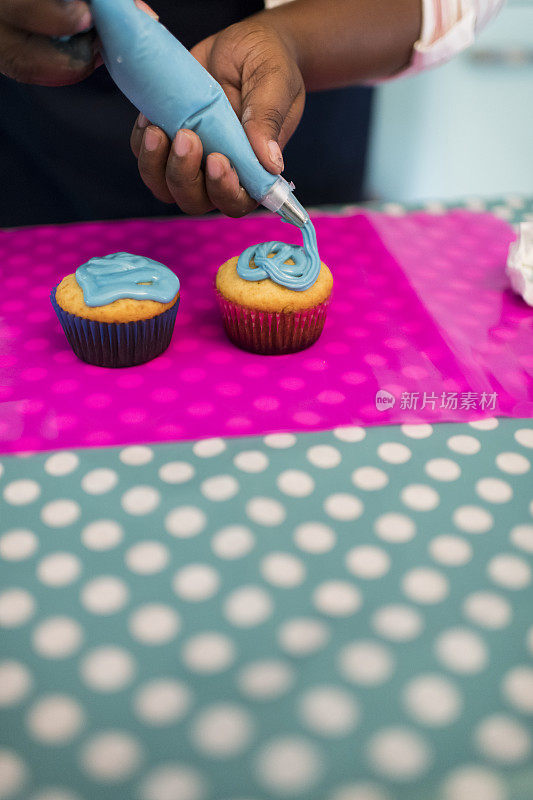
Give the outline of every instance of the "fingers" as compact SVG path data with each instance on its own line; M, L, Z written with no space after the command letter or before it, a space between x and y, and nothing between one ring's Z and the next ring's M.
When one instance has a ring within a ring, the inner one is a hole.
M166 203L173 203L174 199L166 184L165 174L170 148L170 141L162 130L149 124L145 129L139 151L138 166L141 178L157 199Z
M202 214L212 209L213 205L207 193L203 171L201 167L203 151L200 139L194 132L186 130L179 130L173 141L167 165L166 174L167 185L179 207L186 213L194 215Z
M69 2L60 2L56 0L4 0L0 5L0 21L16 29L44 35L57 37L73 35L88 30L92 24L91 12L88 5L80 0L69 0Z
M240 186L237 174L226 157L220 154L215 153L208 155L206 161L206 189L212 204L229 217L241 217L253 210L258 205L247 193L244 188Z

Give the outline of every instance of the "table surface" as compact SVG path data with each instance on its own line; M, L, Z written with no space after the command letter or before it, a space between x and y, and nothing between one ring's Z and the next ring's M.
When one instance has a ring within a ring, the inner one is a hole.
M331 431L75 451L2 458L0 465L0 710L0 800L259 800L293 798L318 800L530 800L533 789L533 583L533 421L492 419L466 424L344 428ZM510 198L490 204L470 200L466 207L487 208L515 223L532 212L533 203Z

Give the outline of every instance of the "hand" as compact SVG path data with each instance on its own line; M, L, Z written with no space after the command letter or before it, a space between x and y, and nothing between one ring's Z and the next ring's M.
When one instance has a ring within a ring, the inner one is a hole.
M90 74L102 63L99 54L99 43L94 29L89 5L81 0L0 0L0 73L21 82L51 86L68 85L82 80ZM135 4L153 16L158 16L143 2L139 0Z
M259 162L272 174L280 174L283 169L282 150L299 123L305 103L304 83L289 41L285 40L259 15L229 27L197 44L191 52L221 85L241 122ZM226 157L218 153L210 153L202 166L203 149L199 137L191 130L179 130L172 143L163 131L139 115L131 135L131 147L138 160L140 174L145 184L160 201L177 204L185 213L199 215L216 208L231 217L241 217L258 205L240 185L237 174Z

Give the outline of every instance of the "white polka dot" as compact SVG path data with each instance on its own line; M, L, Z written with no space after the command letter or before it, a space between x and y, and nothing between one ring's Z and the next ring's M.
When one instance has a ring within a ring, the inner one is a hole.
M137 715L143 722L156 727L170 725L183 718L190 708L192 700L191 693L185 684L172 679L158 679L145 684L137 690L134 700L134 708Z
M341 463L342 457L338 449L330 445L316 445L309 448L306 453L307 458L316 468L328 469L336 467Z
M124 535L123 527L115 521L108 519L101 519L93 522L84 527L82 531L81 538L84 545L89 549L96 551L104 551L115 548L122 540Z
M363 440L366 436L366 432L364 428L356 426L346 426L342 427L338 427L333 430L333 435L339 440L350 443L355 443Z
M264 579L273 585L284 588L292 588L300 585L305 580L305 568L301 560L289 553L277 552L272 552L263 558L260 564L260 570Z
M150 772L141 785L141 800L204 800L206 793L206 788L203 777L187 765L180 765L172 764L167 766L161 766Z
M453 451L459 454L466 455L472 455L478 453L481 448L481 445L478 439L470 435L464 434L458 434L450 437L447 441L447 446Z
M349 571L357 577L368 579L374 579L379 578L386 574L390 567L390 558L386 552L380 548L368 545L362 545L349 551L346 556L346 565Z
M193 506L180 506L169 512L165 518L164 524L167 531L172 535L178 538L189 538L197 535L204 529L207 523L207 518L201 509Z
M378 445L377 452L378 456L384 461L391 464L402 464L407 462L411 458L412 454L411 450L405 444L394 442L386 442Z
M36 536L32 531L24 529L14 529L5 533L0 539L0 557L7 561L21 561L31 556L36 550L38 546L38 540Z
M96 495L100 495L110 491L118 484L118 476L115 471L107 468L99 468L89 472L81 479L81 487L87 494Z
M7 800L19 792L23 787L27 779L27 769L23 761L14 752L0 747L0 800Z
M495 478L484 478L477 481L475 488L478 495L487 502L496 503L502 503L507 502L513 497L513 491L510 485L505 481Z
M434 560L446 566L461 566L469 562L472 556L472 547L468 542L456 536L443 534L432 539L429 546L429 552Z
M44 470L50 475L60 477L71 473L79 466L79 458L74 452L63 451L54 454L48 457L44 464Z
M143 644L152 646L164 644L175 638L181 627L181 621L176 611L169 606L157 603L149 603L139 607L131 616L128 623L130 632L133 637Z
M508 702L518 711L525 714L533 714L533 668L528 666L517 666L510 670L505 676L502 686L503 693Z
M499 424L497 418L488 418L469 422L469 426L475 429L487 431L496 429Z
M27 667L23 664L19 662L11 660L0 661L0 709L10 707L19 703L28 693L32 687L33 681L30 673Z
M183 600L191 602L198 602L208 600L216 594L220 585L220 579L216 570L208 564L190 564L178 571L175 575L173 581L173 588L176 594Z
M400 493L400 497L403 503L413 510L420 511L429 511L434 509L440 504L440 498L438 494L432 487L422 484L412 484L403 488Z
M426 463L424 468L428 476L436 480L445 481L453 481L458 479L461 474L461 470L458 464L450 459L442 458L436 458L430 460Z
M359 718L359 708L354 698L349 692L333 686L321 686L307 690L299 700L299 715L303 723L311 732L328 738L343 737L348 735L357 725Z
M500 629L508 625L511 620L512 614L511 608L506 599L494 593L483 591L479 591L468 596L463 603L463 610L466 617L473 623L489 629Z
M362 603L362 597L360 591L353 585L347 582L338 580L332 580L321 583L316 589L313 594L313 602L318 611L329 616L338 617L348 616L358 611Z
M448 580L439 572L430 568L415 568L406 573L401 581L402 589L406 596L414 602L426 604L432 604L440 602L446 597L449 591Z
M253 535L249 528L239 525L231 525L220 530L212 537L211 544L214 553L220 558L231 560L240 558L245 556L253 549L255 542Z
M106 646L91 650L83 659L80 666L80 674L85 684L91 689L98 692L109 693L121 690L132 681L135 671L135 663L132 657L125 649L114 646Z
M149 447L140 445L136 445L122 449L119 454L119 458L123 464L131 466L139 466L144 465L152 461L154 456L153 450Z
M65 586L73 582L79 577L82 568L80 560L76 556L71 553L65 552L57 552L43 558L39 563L37 569L37 575L40 581L48 586L59 587Z
M511 542L517 547L528 553L533 553L533 525L527 524L515 526L511 531L510 536Z
M357 782L343 785L327 796L327 800L391 800L391 796L383 789L375 784L366 782Z
M158 491L151 486L137 486L130 489L123 494L121 500L121 504L125 512L131 515L137 516L149 514L156 509L160 502L160 495Z
M286 512L283 506L277 501L271 498L265 497L255 497L248 501L246 505L246 514L252 521L265 526L272 527L280 525L285 520Z
M280 491L289 496L301 498L309 496L313 491L315 487L315 483L311 476L304 472L299 470L291 470L283 471L277 478L276 483Z
M388 477L384 471L375 467L369 466L357 468L351 475L352 483L358 488L369 491L380 489L387 485L389 481Z
M474 765L469 765L457 769L451 772L444 783L442 795L444 800L508 800L508 795L503 782L500 778L488 769Z
M456 687L446 678L437 674L429 674L418 676L409 682L403 691L402 696L403 704L409 714L420 724L435 727L446 726L455 721L461 713L463 702L460 694Z
M13 628L24 624L33 616L35 609L35 602L33 597L26 590L17 588L12 588L6 590L0 594L0 627L7 628Z
M350 494L344 493L335 493L327 497L324 503L324 511L332 518L341 521L351 521L359 518L362 514L364 509L363 504L358 498Z
M484 533L491 529L494 523L492 515L486 510L478 506L466 505L457 508L453 514L453 521L456 526L465 532L475 534Z
M186 643L182 652L183 659L187 667L195 672L206 674L212 674L220 672L228 668L233 662L235 658L235 649L231 640L224 635L216 632L205 632L191 637Z
M416 638L421 632L423 628L423 620L418 611L410 607L398 604L381 607L373 614L372 621L373 626L378 634L392 641L410 641Z
M378 732L369 740L368 752L371 763L376 770L391 780L402 782L414 780L424 774L430 766L432 759L432 755L429 744L418 734L406 728L388 728Z
M400 513L392 512L381 515L377 518L374 524L374 528L377 535L385 541L393 543L403 543L409 541L415 536L416 530L415 522L409 517Z
M223 439L219 438L213 438L209 439L201 440L195 443L192 448L195 455L202 458L208 458L216 456L225 451L226 445Z
M106 731L95 736L84 745L81 755L81 764L85 772L93 779L103 783L114 783L124 781L137 771L142 759L141 747L133 737L120 731Z
M158 472L159 478L163 481L170 484L179 484L184 483L192 479L195 474L195 470L193 466L187 462L177 461L173 461L161 466Z
M32 794L31 800L80 800L80 796L62 788L55 786L54 787L46 788L42 791L40 791L36 794Z
M510 452L502 452L496 458L496 464L501 471L514 475L519 475L527 473L530 469L531 465L529 460L524 456L518 453Z
M65 616L48 617L34 629L32 636L33 647L38 654L44 658L57 659L66 658L72 655L80 648L83 638L83 630L77 621Z
M48 503L42 508L40 516L42 521L50 527L65 527L77 521L81 514L81 509L78 503L72 500L66 499L59 499Z
M8 504L17 506L30 504L36 500L41 493L41 487L36 481L28 479L20 479L7 484L4 489L3 494L4 499Z
M474 734L475 743L481 754L488 758L503 764L511 764L523 761L531 754L531 739L527 730L520 722L502 714L488 717L479 724Z
M435 653L444 666L454 672L462 674L475 674L484 669L488 660L487 649L482 639L475 633L463 628L451 628L440 634L435 643Z
M322 760L320 751L311 743L301 737L281 737L269 741L261 748L256 763L257 777L261 784L265 786L268 791L278 794L292 796L302 794L317 782L322 772Z
M525 428L517 430L514 434L514 437L517 442L523 446L529 448L533 448L533 428Z
M271 615L273 608L272 600L265 590L257 586L250 585L238 588L228 595L223 605L224 614L230 623L240 628L246 628L261 624Z
M339 656L339 669L341 673L348 681L365 686L376 686L386 682L391 677L394 667L393 659L389 649L380 643L369 640L359 640L344 646L341 650Z
M297 546L302 550L308 553L317 554L328 552L335 546L336 540L336 533L328 526L319 522L308 522L300 525L295 529L293 538Z
M220 502L229 500L237 494L240 488L236 479L230 475L218 475L203 481L200 487L202 494L209 500L216 502Z
M236 468L244 472L254 474L262 472L269 466L269 460L265 454L262 451L254 450L249 451L243 451L239 453L234 457L233 462Z
M488 565L488 575L497 584L507 589L514 590L519 590L528 586L531 582L531 569L528 563L523 559L515 555L502 553L492 558Z
M286 449L294 446L297 440L293 434L287 433L282 433L278 434L271 434L264 437L264 444L274 449Z
M241 670L238 679L238 684L241 692L251 699L265 701L276 699L288 691L294 681L294 674L290 667L282 661L270 660L251 662Z
M165 568L170 560L170 556L167 547L157 540L148 540L139 542L128 549L125 554L125 562L127 566L132 572L142 575L151 575L159 572Z
M80 597L82 604L89 612L100 615L107 615L115 613L119 611L125 606L129 599L129 592L125 583L121 580L113 576L100 576L85 584L82 590Z
M79 704L71 697L59 694L54 694L42 697L30 708L27 717L27 725L32 737L45 744L52 745L63 745L75 738L80 731L84 722L84 713Z
M250 715L243 709L230 703L221 703L209 707L197 715L192 727L191 734L193 742L197 749L211 758L228 758L236 756L250 745L253 734L253 725Z
M402 433L409 438L416 439L421 439L428 438L433 433L433 429L431 425L427 424L413 424L415 425L403 424L401 428Z
M300 657L306 656L311 654L322 648L327 642L329 638L329 634L328 629L324 623L316 619L300 617L291 619L281 625L279 630L278 637L280 645L284 651L293 656Z

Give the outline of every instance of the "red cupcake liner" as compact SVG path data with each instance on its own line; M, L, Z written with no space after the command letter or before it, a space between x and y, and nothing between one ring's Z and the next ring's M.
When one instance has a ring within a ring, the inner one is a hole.
M295 312L267 312L250 309L226 299L218 290L217 297L222 314L223 322L227 336L234 344L243 349L255 353L269 355L293 353L310 347L319 337L323 329L329 304L329 299L313 307Z

